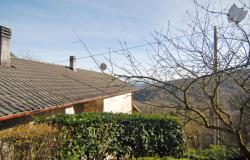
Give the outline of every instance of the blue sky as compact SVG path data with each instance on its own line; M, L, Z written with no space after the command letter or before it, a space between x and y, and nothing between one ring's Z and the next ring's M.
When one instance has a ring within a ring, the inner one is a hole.
M73 29L87 45L94 55L96 54L108 51L109 47L112 50L120 49L118 41L126 41L129 46L145 43L144 39L150 40L152 31L164 29L167 27L169 20L176 28L182 28L182 22L183 16L186 10L192 9L192 0L87 0L10 0L1 0L0 11L0 25L6 26L11 28L13 33L11 43L11 50L18 56L30 55L41 61L52 62L68 59L71 54L77 57L87 56L89 54L84 51L78 43L73 43L77 40L72 31ZM83 59L77 63L79 67L89 69L94 69L94 65L90 59ZM141 48L136 51L142 58L145 56L145 48ZM229 0L222 0L223 5L228 5ZM119 64L119 58L115 61ZM60 63L66 65L69 63ZM230 0L230 3L234 1Z

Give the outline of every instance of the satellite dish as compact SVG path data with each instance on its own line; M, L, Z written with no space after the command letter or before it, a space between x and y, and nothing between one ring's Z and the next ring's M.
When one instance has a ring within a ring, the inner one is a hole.
M107 69L107 65L105 63L101 63L100 68L102 71L106 70Z
M234 4L236 3L234 3L229 10L228 15L228 19L229 23L233 22L237 24L240 22L246 17L247 11L244 11L243 8L239 8Z

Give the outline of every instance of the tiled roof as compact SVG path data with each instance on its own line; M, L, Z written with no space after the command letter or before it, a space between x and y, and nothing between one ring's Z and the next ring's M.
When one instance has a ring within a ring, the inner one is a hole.
M2 116L40 109L43 109L52 106L56 106L65 104L101 96L102 97L122 93L129 92L133 89L125 83L107 74L79 69L75 72L67 67L63 66L18 59L11 59L11 67L4 66L0 66L0 117Z

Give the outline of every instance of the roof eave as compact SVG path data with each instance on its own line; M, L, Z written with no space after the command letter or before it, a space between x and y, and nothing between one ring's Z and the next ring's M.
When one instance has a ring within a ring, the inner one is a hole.
M127 93L133 92L136 90L130 90L130 91L115 93L117 94L111 94L107 96L99 96L82 100L77 101L63 104L54 106L49 106L45 108L41 109L38 109L30 111L26 111L14 114L11 114L3 116L0 117L0 121L11 120L9 119L19 118L30 115L32 115L45 112L51 111L57 109L61 109L66 108L73 105L86 102L95 100L102 99L109 97L120 95Z

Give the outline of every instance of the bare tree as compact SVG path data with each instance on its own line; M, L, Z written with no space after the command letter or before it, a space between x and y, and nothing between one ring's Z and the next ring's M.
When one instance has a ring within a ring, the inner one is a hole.
M14 56L13 57L18 58L25 59L23 60L28 60L39 61L39 59L35 56L34 52L30 51L32 50L26 49L19 49L19 56L15 56L17 55L11 54L14 55Z
M195 11L185 13L185 21L187 28L184 30L178 30L179 36L174 36L169 27L166 33L158 32L153 33L153 37L156 43L148 43L151 47L151 64L144 65L131 52L125 43L121 45L123 53L122 54L127 60L126 65L120 65L113 62L109 61L113 66L120 70L124 74L116 74L117 77L130 81L136 81L145 83L154 88L166 93L165 99L169 99L168 107L175 108L178 114L184 117L185 122L193 121L202 126L214 130L215 139L214 143L224 142L219 135L225 133L234 137L243 157L250 159L250 152L247 148L247 141L246 126L250 124L246 122L250 113L250 75L249 71L250 49L249 24L245 24L246 20L241 23L230 23L226 22L227 16L226 9L220 9L220 11L212 11L213 6L209 3L201 4L194 1ZM246 19L249 19L249 15Z

